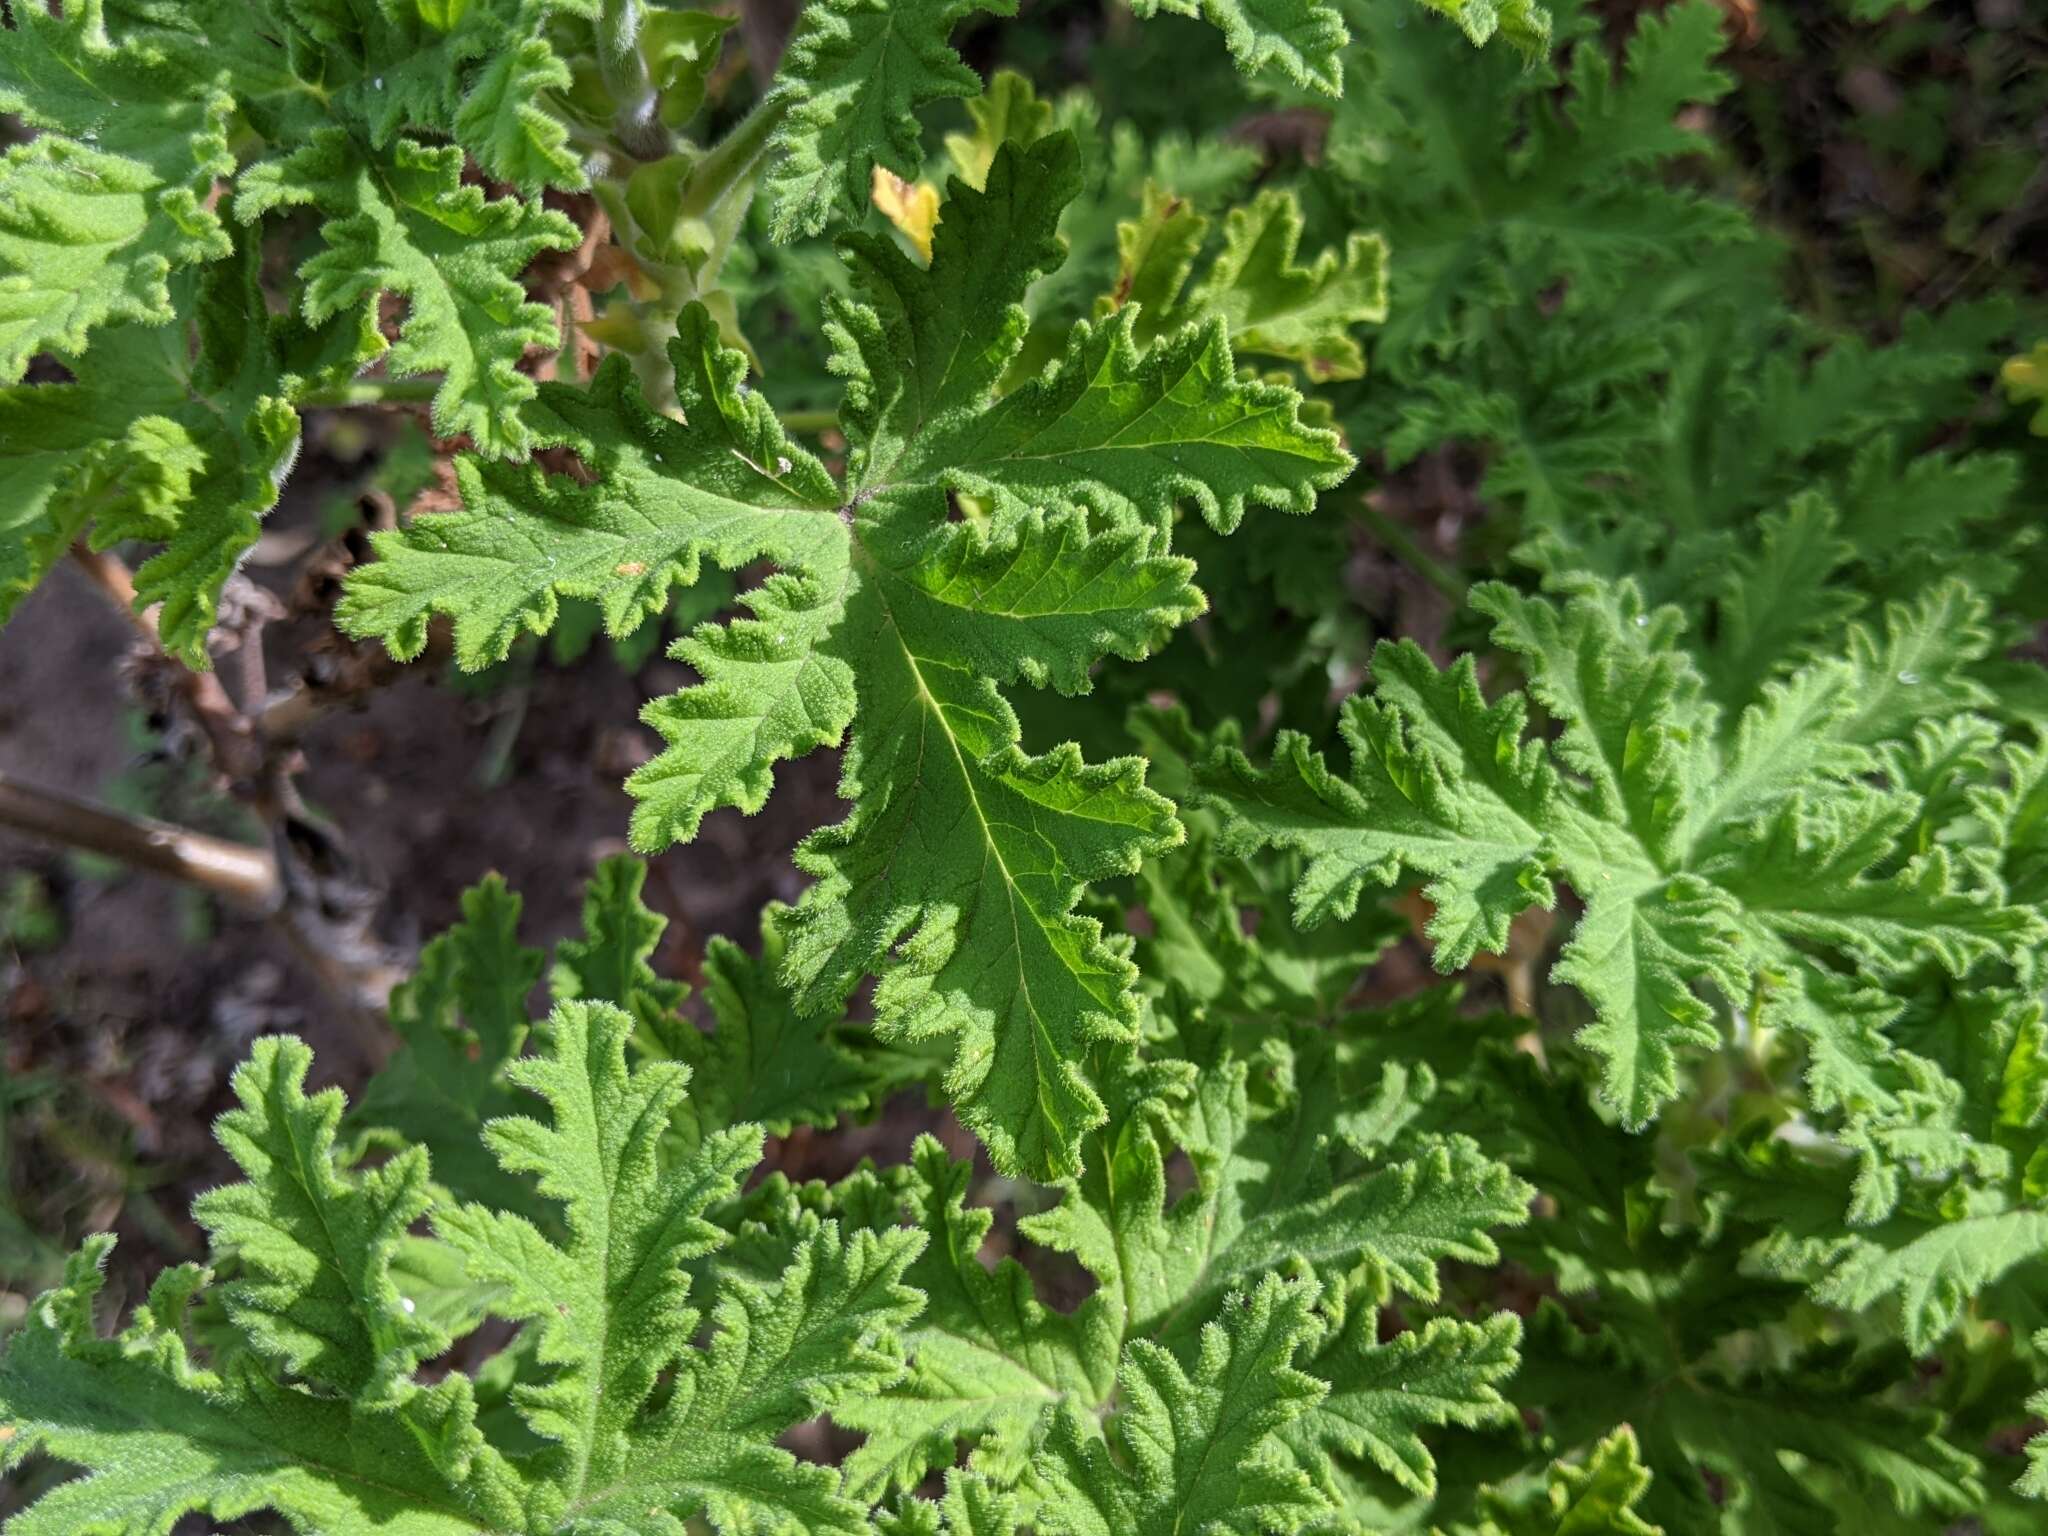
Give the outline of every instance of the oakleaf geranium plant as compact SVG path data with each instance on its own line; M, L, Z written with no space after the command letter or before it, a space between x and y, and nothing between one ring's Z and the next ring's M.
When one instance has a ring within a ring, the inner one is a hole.
M893 1533L897 1536L1892 1532L2037 1529L2048 1488L2048 1029L2035 960L2048 933L2048 689L2023 652L2040 451L1982 406L2017 312L2001 299L1912 320L1882 347L1792 308L1771 242L1718 179L1697 123L1728 89L1721 13L1699 0L1640 18L1615 52L1580 3L1132 3L1099 23L1193 72L1231 60L1271 123L1313 120L1308 150L1225 134L1247 103L1187 105L1208 134L966 62L1051 21L967 0L812 0L785 40L720 10L616 0L12 0L0 39L0 109L22 125L0 169L0 619L68 558L117 591L165 658L227 784L279 830L276 850L200 850L297 911L299 697L230 696L207 668L248 625L238 570L289 483L308 411L425 411L432 492L372 535L332 611L370 686L434 659L480 672L589 614L617 641L677 621L687 681L650 701L625 853L601 862L551 957L523 942L520 896L486 875L448 928L367 991L390 1054L362 1083L307 1093L311 1051L288 1035L255 1041L215 1134L241 1177L192 1203L204 1255L110 1299L112 1236L90 1236L0 1355L0 1452L15 1486L7 1536L165 1536L190 1516L331 1536ZM845 815L798 846L802 891L669 975L641 856L686 861L708 818L762 810L782 763L835 748ZM1428 455L1485 504L1487 537L1432 554L1405 466ZM1413 633L1346 583L1368 543L1429 588L1439 620ZM881 1155L792 1179L786 1153L879 1117Z

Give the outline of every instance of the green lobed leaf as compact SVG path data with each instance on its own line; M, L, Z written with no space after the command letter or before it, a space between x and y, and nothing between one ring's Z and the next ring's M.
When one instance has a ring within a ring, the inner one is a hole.
M1255 770L1233 747L1220 748L1199 776L1208 801L1226 812L1231 852L1283 846L1309 859L1294 895L1298 922L1349 916L1364 886L1424 876L1439 966L1463 966L1478 949L1501 950L1515 914L1550 897L1552 877L1562 877L1586 904L1552 976L1585 994L1596 1014L1578 1041L1604 1060L1602 1094L1633 1126L1678 1094L1681 1053L1714 1046L1721 1034L1702 982L1808 1039L1816 1107L1865 1111L1894 1102L1897 1076L1870 1006L1843 1008L1849 965L1876 981L1928 960L1956 975L1986 957L2019 957L2040 931L2040 916L1968 881L1940 846L1907 858L1901 847L1917 801L1851 781L1874 766L1865 744L1891 708L1865 654L1881 643L1859 631L1849 662L1822 661L1764 687L1726 734L1669 610L1646 612L1631 586L1582 593L1561 605L1489 584L1472 597L1528 673L1530 692L1564 728L1551 748L1522 740L1524 711L1512 695L1488 707L1467 661L1445 679L1418 653L1382 646L1374 695L1347 704L1344 729L1355 763L1350 781L1337 779L1301 739L1282 733L1272 770ZM1962 599L1943 587L1917 611L1891 614L1891 652L1915 658Z
M505 1073L523 1051L529 1032L527 995L540 975L541 955L518 944L517 931L522 901L494 874L462 894L462 922L423 946L414 974L392 991L387 1016L402 1046L367 1084L348 1121L364 1145L424 1148L439 1182L458 1197L516 1209L532 1199L527 1182L507 1174L479 1142L486 1123L514 1111L517 1102Z
M322 128L303 147L250 168L241 177L235 203L237 217L250 222L276 210L309 206L320 212L325 249L303 264L301 310L315 326L341 314L373 309L382 294L403 296L408 310L385 364L394 377L440 372L433 417L440 436L467 435L481 453L502 458L529 453L537 442L522 414L536 387L516 366L528 348L553 348L559 336L548 308L528 299L516 278L542 251L571 249L580 237L568 218L535 202L487 197L481 187L461 183L463 156L459 147L429 148L410 138L395 137L383 149L367 149L343 128Z
M978 1257L994 1222L993 1212L965 1204L971 1165L953 1162L928 1135L914 1146L904 1211L931 1239L904 1278L926 1296L925 1312L903 1338L911 1359L907 1376L873 1399L848 1401L833 1411L834 1421L867 1436L844 1464L848 1490L869 1496L914 1487L931 1469L952 1465L961 1442L973 1445L975 1466L1008 1482L1025 1470L1043 1420L1060 1401L1093 1404L1107 1397L1113 1386L1118 1340L1102 1305L1092 1301L1070 1316L1042 1304L1028 1273L1012 1258L986 1270Z
M726 1129L677 1154L667 1132L688 1072L670 1061L627 1067L631 1018L605 1003L561 1005L545 1027L546 1052L511 1062L508 1078L548 1102L549 1121L503 1114L482 1129L506 1176L530 1177L563 1214L553 1238L522 1214L436 1197L425 1150L413 1145L369 1171L342 1171L333 1158L341 1095L302 1092L310 1054L295 1040L261 1040L234 1084L242 1106L222 1119L220 1136L249 1179L201 1197L194 1211L212 1238L211 1262L233 1270L205 1334L216 1364L199 1365L187 1341L186 1308L210 1276L193 1264L166 1271L132 1324L113 1340L95 1334L91 1312L111 1238L94 1238L0 1360L0 1441L9 1465L40 1450L82 1464L87 1474L38 1498L10 1529L104 1534L165 1530L187 1511L226 1520L269 1508L301 1531L446 1536L459 1532L669 1531L696 1517L724 1535L866 1530L866 1509L838 1495L834 1472L798 1462L775 1444L794 1425L888 1386L904 1369L896 1336L922 1304L902 1278L925 1241L916 1231L812 1223L764 1277L713 1267L709 1316L690 1304L694 1275L729 1236L706 1215L734 1194L761 1147L758 1127ZM418 1370L491 1314L524 1329L475 1379L455 1369L424 1385ZM471 921L444 948L485 952L514 915L500 887L472 892ZM407 1232L430 1214L433 1238Z
M1322 1401L1278 1432L1286 1451L1340 1509L1346 1498L1338 1457L1366 1461L1409 1491L1431 1498L1437 1492L1437 1466L1419 1431L1434 1426L1492 1427L1511 1422L1515 1413L1499 1389L1517 1366L1518 1320L1502 1312L1477 1325L1440 1317L1383 1343L1377 1341L1378 1308L1361 1305L1351 1310L1340 1328L1333 1328L1303 1367L1330 1387Z
M312 1053L295 1039L260 1039L232 1082L240 1107L220 1117L215 1133L247 1179L200 1196L192 1210L220 1253L233 1253L244 1275L222 1292L227 1311L252 1344L282 1368L373 1410L403 1402L418 1364L447 1345L402 1298L389 1270L401 1235L429 1209L426 1154L414 1148L355 1178L344 1178L335 1167L335 1133L344 1108L340 1092L330 1089L308 1099L302 1090Z
M1031 756L1000 686L1019 682L1080 692L1104 655L1139 660L1202 609L1188 563L1168 553L1171 511L1185 497L1226 529L1253 503L1305 510L1351 463L1331 436L1300 425L1290 390L1238 380L1220 326L1139 353L1125 324L1076 328L1063 363L1009 395L994 394L1025 332L1022 287L1059 257L1052 226L1076 176L1073 140L1062 134L998 153L981 192L955 182L928 271L878 243L850 242L866 303L833 308L850 450L846 487L785 435L702 308L687 309L671 352L683 422L652 411L622 360L607 364L587 391L546 385L522 417L539 445L573 448L590 482L466 461L459 471L468 508L380 538L381 560L352 579L341 622L408 655L422 646L431 612L453 613L458 656L471 666L502 655L520 629L548 629L563 595L596 600L616 633L636 626L709 559L732 570L764 558L782 568L750 597L753 618L698 629L677 648L704 682L648 710L670 747L634 776L636 844L651 849L694 834L708 811L762 804L776 760L848 737L842 792L855 806L848 820L805 841L797 861L819 880L787 918L783 976L803 1016L835 1013L865 976L877 975L877 1032L889 1042L953 1041L946 1091L1001 1167L1052 1177L1075 1168L1079 1136L1103 1114L1085 1062L1094 1041L1129 1038L1137 1021L1130 962L1074 909L1084 884L1127 873L1181 835L1167 803L1144 789L1138 759L1088 765L1071 745ZM987 514L953 518L964 496Z
M558 1002L582 999L608 1003L633 1017L643 1049L667 1053L685 1033L678 1011L689 993L686 984L659 975L651 965L669 921L646 906L642 896L648 872L647 864L628 855L616 855L600 862L584 889L581 937L562 940L555 948L548 975L551 996Z
M877 1100L883 1079L879 1069L844 1043L828 1014L800 1012L781 979L785 949L779 907L772 904L762 915L760 956L755 958L724 937L710 940L704 960L705 996L715 1021L708 1035L692 1030L677 1035L675 1056L691 1066L700 1086L692 1105L700 1124L709 1128L754 1121L774 1135L786 1135L797 1125L828 1127Z
M206 645L223 586L259 535L261 518L274 504L299 448L299 420L291 402L299 382L288 370L288 356L304 339L268 316L257 282L255 246L246 244L238 258L176 279L180 318L152 329L135 323L106 331L66 383L19 384L0 392L0 623L79 539L100 550L129 539L163 546L136 571L137 605L162 604L156 623L166 648L195 669L210 665Z
M1289 732L1275 740L1273 768L1261 773L1237 749L1225 747L1200 782L1228 811L1227 853L1277 845L1296 849L1309 859L1295 891L1294 916L1305 926L1353 915L1366 885L1393 886L1406 873L1428 877L1423 891L1435 910L1429 922L1441 970L1461 968L1480 949L1500 951L1515 913L1555 901L1546 870L1552 863L1554 774L1540 750L1522 742L1525 712L1514 697L1487 706L1470 659L1441 674L1413 642L1383 643L1375 653L1376 697L1355 697L1344 710L1339 729L1352 752L1351 778L1331 775L1305 738Z
M1162 13L1202 17L1221 30L1233 59L1245 74L1271 68L1295 84L1334 97L1343 93L1343 70L1340 55L1351 39L1337 8L1316 0L1134 0L1132 10L1142 18Z
M116 1536L168 1528L189 1512L229 1521L259 1510L277 1510L300 1529L342 1536L471 1536L494 1517L517 1518L505 1500L467 1506L451 1494L431 1446L436 1433L462 1430L467 1396L454 1387L409 1414L357 1414L345 1400L286 1388L255 1374L215 1373L192 1362L184 1334L186 1308L205 1274L194 1265L164 1272L130 1325L111 1340L95 1333L91 1318L112 1238L93 1237L68 1264L64 1286L40 1297L0 1363L0 1422L9 1430L0 1457L9 1468L40 1451L87 1468L87 1475L55 1487L9 1521L10 1536Z
M786 115L770 147L771 167L764 182L772 203L771 226L778 240L819 233L830 220L848 218L867 204L871 166L882 165L908 180L915 176L920 156L916 109L938 99L978 96L982 83L953 50L948 40L961 19L977 10L1014 15L1016 0L813 0L805 9L779 69L775 100Z
M233 244L207 198L215 180L235 170L227 136L234 105L217 68L200 67L139 40L117 40L108 32L104 0L77 0L56 17L46 6L25 5L0 35L0 114L17 115L40 134L0 155L0 384L13 384L41 351L83 354L93 331L114 322L166 326L181 313L168 284L173 273L227 257Z
M2037 1434L2030 1439L2027 1445L2028 1466L2016 1485L2020 1492L2035 1498L2048 1498L2048 1435ZM2029 1412L2039 1416L2048 1412L2048 1389L2031 1395L2026 1405ZM2048 1341L2038 1336L2035 1341L2036 1349L2048 1348Z
M513 1080L548 1100L552 1124L519 1117L494 1122L486 1136L507 1170L537 1175L541 1194L563 1205L568 1236L557 1246L522 1217L471 1205L436 1213L436 1233L462 1254L473 1277L496 1284L488 1310L536 1330L535 1361L553 1369L546 1379L514 1386L511 1401L529 1428L547 1442L545 1508L550 1522L603 1524L657 1508L676 1521L700 1510L720 1531L859 1531L861 1511L832 1493L833 1477L774 1448L774 1437L850 1392L874 1389L901 1370L900 1359L875 1338L908 1319L917 1303L899 1277L922 1241L913 1233L841 1237L833 1227L815 1232L774 1286L729 1279L712 1313L709 1345L693 1347L702 1315L688 1303L689 1275L681 1266L724 1242L704 1213L732 1193L760 1151L759 1129L743 1126L707 1137L682 1168L663 1168L659 1148L666 1119L682 1097L686 1070L668 1062L626 1067L630 1018L605 1004L570 1003L550 1017L551 1053L514 1064ZM669 1371L677 1372L673 1392L651 1411L648 1398Z
M1304 220L1295 197L1269 190L1244 207L1233 209L1224 223L1224 245L1204 279L1187 297L1190 310L1222 315L1237 352L1275 357L1300 366L1312 381L1356 379L1365 373L1363 350L1350 333L1355 326L1383 321L1388 313L1385 242L1375 235L1355 233L1347 237L1342 254L1325 249L1309 267L1295 260Z
M1118 1375L1121 1408L1111 1421L1109 1434L1071 1404L1062 1404L1033 1472L1049 1491L1036 1519L1043 1529L1066 1536L1200 1536L1298 1530L1323 1504L1306 1477L1274 1452L1270 1437L1321 1401L1325 1387L1296 1367L1298 1353L1315 1337L1311 1287L1270 1277L1248 1292L1234 1293L1201 1332L1198 1356L1189 1370L1164 1349L1141 1340L1129 1346Z
M1652 1474L1642 1464L1636 1435L1626 1424L1591 1449L1582 1466L1561 1458L1550 1465L1543 1488L1517 1501L1496 1496L1489 1500L1489 1514L1480 1536L1662 1536L1663 1528L1646 1522L1634 1508L1652 1482Z
M1530 1189L1463 1137L1428 1137L1389 1154L1373 1149L1369 1129L1386 1107L1348 1095L1322 1041L1304 1029L1291 1049L1276 1040L1260 1066L1287 1061L1290 1071L1262 1070L1256 1098L1248 1062L1223 1055L1201 1061L1194 1089L1186 1092L1190 1063L1172 1062L1125 1079L1118 1087L1126 1096L1082 1177L1064 1183L1060 1205L1021 1224L1031 1239L1071 1253L1096 1276L1124 1334L1177 1345L1209 1316L1225 1292L1277 1271L1332 1282L1367 1264L1398 1292L1429 1302L1439 1297L1438 1265L1449 1259L1487 1264L1498 1253L1489 1231L1523 1219ZM1179 1141L1193 1165L1196 1187L1169 1200L1166 1161L1173 1140Z

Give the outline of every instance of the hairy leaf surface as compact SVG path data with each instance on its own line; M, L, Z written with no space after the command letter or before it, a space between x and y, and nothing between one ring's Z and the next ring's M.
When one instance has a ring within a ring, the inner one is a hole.
M467 509L382 539L382 560L352 581L343 622L414 653L433 611L453 614L458 653L471 664L501 656L518 630L550 627L560 595L596 600L615 630L631 629L710 560L731 570L764 558L782 569L749 597L753 618L698 630L680 649L705 680L647 713L671 745L634 777L636 843L651 849L693 834L710 810L759 808L777 761L849 737L843 783L852 817L806 841L798 862L819 880L788 918L784 974L805 1014L836 1010L866 975L878 975L878 1027L894 1040L954 1039L948 1092L1002 1166L1050 1176L1075 1168L1079 1136L1104 1113L1085 1066L1092 1042L1129 1037L1136 1023L1129 962L1073 907L1084 884L1127 872L1181 835L1168 804L1144 788L1137 759L1089 765L1071 745L1029 756L999 685L1020 682L1078 692L1105 654L1140 659L1202 608L1189 564L1167 550L1174 503L1185 497L1226 530L1253 504L1306 511L1351 462L1331 436L1301 425L1291 391L1236 378L1222 328L1211 325L1141 352L1124 323L1076 327L1063 360L1039 379L998 398L993 393L1024 332L1023 286L1059 259L1052 224L1075 179L1074 143L1061 134L996 156L982 192L956 183L928 270L878 241L848 243L864 302L837 303L832 314L850 454L844 486L784 433L700 308L687 311L672 352L683 422L653 412L618 359L586 391L548 388L522 417L538 442L573 449L591 483L469 462L462 471ZM965 496L986 512L953 516Z

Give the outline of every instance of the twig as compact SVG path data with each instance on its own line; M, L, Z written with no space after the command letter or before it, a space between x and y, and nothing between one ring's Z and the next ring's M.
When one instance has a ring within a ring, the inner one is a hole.
M154 611L137 609L133 578L119 559L75 544L73 562L128 617L157 672L183 704L203 735L213 765L233 795L260 816L272 843L268 850L227 843L160 823L131 819L20 785L1 820L48 839L101 852L135 866L213 889L268 916L337 1001L370 1060L381 1058L390 1043L379 1019L389 992L407 971L406 956L381 941L375 932L382 891L356 864L340 836L307 810L291 778L299 759L288 734L272 735L258 727L264 715L260 666L249 663L253 690L247 711L236 707L214 672L193 672L164 655ZM239 639L245 648L262 646L261 616ZM284 726L310 716L308 704L280 719Z
M380 1019L391 990L407 974L401 958L368 933L369 910L348 900L348 887L308 870L292 871L268 850L225 840L153 819L126 815L53 791L30 786L0 770L0 824L40 840L113 858L135 869L184 882L272 922L339 1005L370 1062L381 1061L391 1043ZM309 822L289 825L281 842L286 846L316 831Z
M438 621L430 627L427 648L409 663L395 660L381 647L354 655L347 655L331 665L326 676L307 674L291 692L267 704L256 718L257 733L274 749L295 743L319 720L358 703L378 689L405 676L426 674L454 654L450 626Z
M263 647L259 637L253 636L241 648L239 660L241 673L240 690L243 715L247 714L261 707L269 692Z
M266 706L258 720L259 730L267 741L280 744L296 741L317 721L360 695L357 691L328 690L308 683L300 686L282 698ZM396 676L400 669L399 663L391 663L391 675Z
M104 855L136 868L192 884L259 914L274 912L283 900L277 861L268 850L228 841L156 820L125 815L55 791L35 788L0 770L0 824L39 839Z

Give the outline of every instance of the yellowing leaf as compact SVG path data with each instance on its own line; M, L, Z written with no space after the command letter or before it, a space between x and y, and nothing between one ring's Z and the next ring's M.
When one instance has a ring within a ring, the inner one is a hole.
M878 164L873 169L872 200L876 208L902 232L925 261L931 260L933 232L941 215L938 189L926 181L909 182Z
M2037 435L2048 435L2048 342L2041 342L2028 352L2015 355L2005 361L2000 370L2000 377L2009 399L2016 404L2038 402L2038 408L2030 424L2030 430Z

